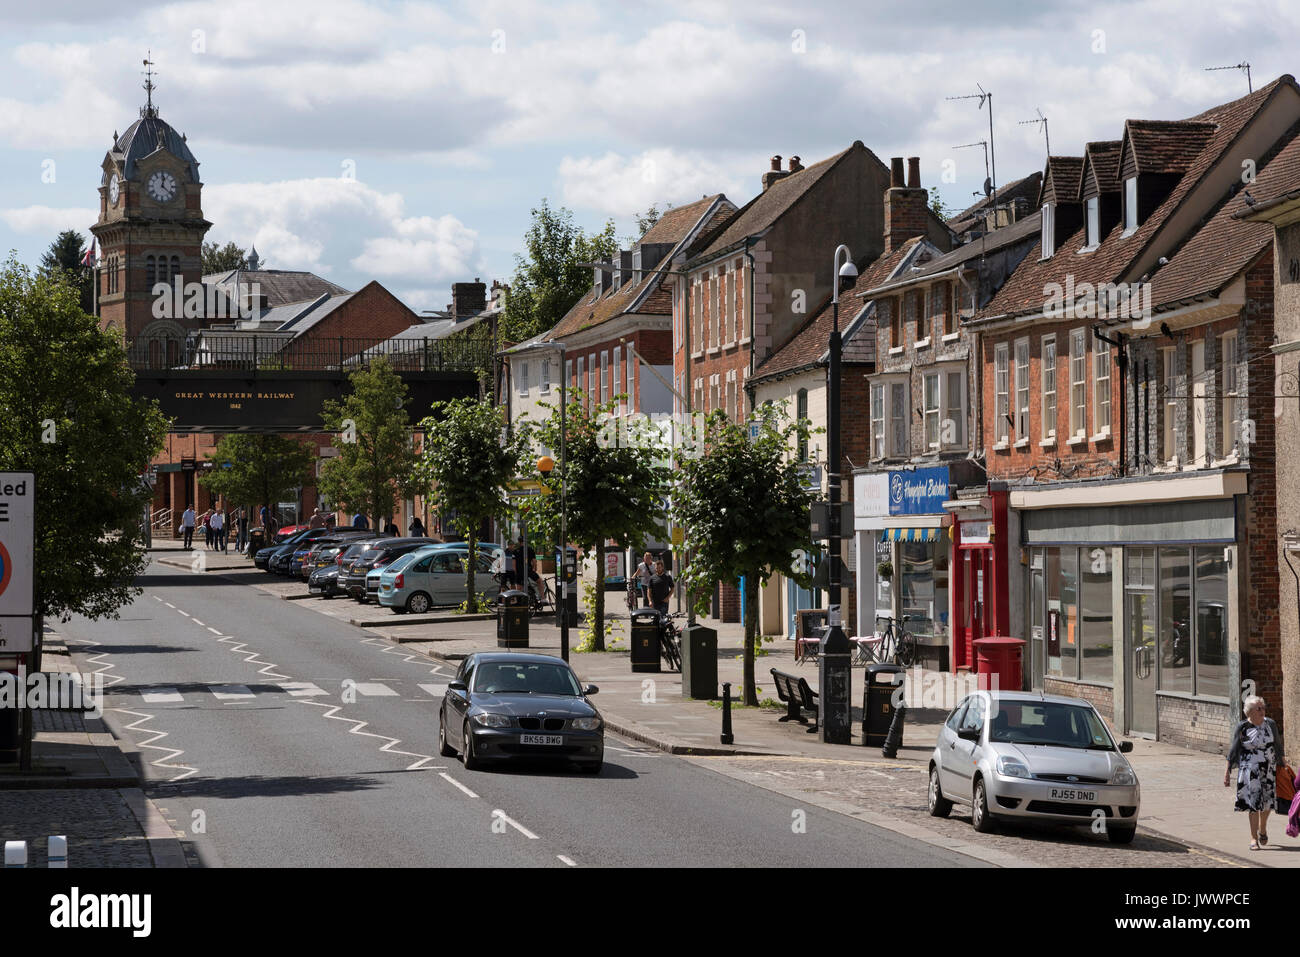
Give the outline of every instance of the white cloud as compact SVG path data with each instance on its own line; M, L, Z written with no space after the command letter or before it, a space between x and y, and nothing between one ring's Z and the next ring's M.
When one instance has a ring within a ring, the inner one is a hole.
M397 221L394 225L399 236L367 238L362 253L351 261L352 267L360 272L383 278L400 278L465 276L475 268L478 255L477 234L451 215L436 218L426 217Z
M624 217L648 209L653 203L663 209L665 204L682 205L717 192L739 195L743 189L739 164L725 164L702 154L679 153L669 149L653 149L629 157L610 151L599 157L564 157L559 168L562 195L566 204L598 211L611 216Z
M16 233L25 233L48 234L51 238L59 232L68 229L73 229L88 234L89 226L97 220L98 210L78 207L57 208L41 205L30 205L25 207L0 210L0 218Z

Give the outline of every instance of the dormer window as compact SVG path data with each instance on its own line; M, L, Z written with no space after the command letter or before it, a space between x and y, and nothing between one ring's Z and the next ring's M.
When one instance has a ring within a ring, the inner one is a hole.
M1126 236L1137 229L1138 225L1137 194L1137 176L1125 179L1124 210L1124 227Z
M1099 197L1093 197L1085 201L1086 225L1086 242L1085 249L1091 250L1096 248L1100 243Z
M1045 259L1053 256L1055 251L1055 219L1054 215L1055 205L1051 203L1042 205L1041 228L1041 258Z

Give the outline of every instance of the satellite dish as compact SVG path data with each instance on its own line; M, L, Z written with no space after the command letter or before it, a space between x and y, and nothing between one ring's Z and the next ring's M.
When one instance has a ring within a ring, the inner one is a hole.
M983 192L986 197L990 196L992 192L992 187L991 178L987 177L986 178L983 185Z

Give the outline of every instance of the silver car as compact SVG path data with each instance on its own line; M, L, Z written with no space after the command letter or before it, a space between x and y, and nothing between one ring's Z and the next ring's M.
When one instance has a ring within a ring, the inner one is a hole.
M955 802L971 806L973 827L982 833L993 830L998 819L1041 819L1104 827L1111 843L1128 844L1135 837L1141 790L1135 773L1123 754L1132 751L1132 742L1116 743L1102 718L1089 702L1074 698L1019 692L978 692L966 697L949 716L941 730L929 767L928 806L931 816L946 817Z

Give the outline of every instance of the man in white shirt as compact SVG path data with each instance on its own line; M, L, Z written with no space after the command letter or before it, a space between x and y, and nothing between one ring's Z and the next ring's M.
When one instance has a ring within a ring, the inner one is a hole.
M636 568L634 575L640 582L643 601L643 607L651 607L650 583L655 574L655 564L651 552L646 551L643 556L643 560Z
M224 542L224 513L219 509L213 512L208 523L212 533L212 547L216 550L222 550Z
M196 517L194 509L192 505L187 506L182 518L183 546L188 551L191 547L196 521Z

